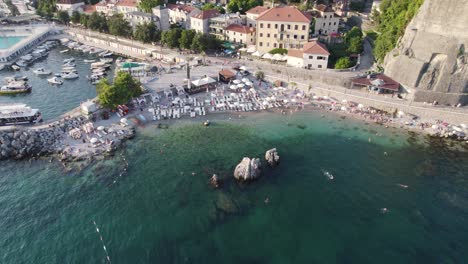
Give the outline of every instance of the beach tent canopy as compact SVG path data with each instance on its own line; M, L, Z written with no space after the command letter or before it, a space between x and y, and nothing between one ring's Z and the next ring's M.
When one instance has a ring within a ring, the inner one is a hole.
M255 51L252 55L253 56L260 57L264 54L263 53L259 51Z
M256 48L255 45L252 45L248 47L246 52L248 53L252 53L256 52Z
M288 57L288 55L283 55L281 59L279 60L282 61L287 61Z
M195 86L201 86L209 84L216 82L216 80L212 78L207 76L207 77L202 78L191 82Z
M239 51L243 52L247 51L247 48L240 48Z
M264 59L272 59L273 55L269 53L265 53L262 57Z
M280 61L283 57L281 54L277 53L278 54L274 54L271 59L273 60Z
M233 80L234 85L235 84L237 84L241 83L241 81L236 79L237 80Z
M235 90L237 89L237 86L236 85L232 85L231 84L230 89Z

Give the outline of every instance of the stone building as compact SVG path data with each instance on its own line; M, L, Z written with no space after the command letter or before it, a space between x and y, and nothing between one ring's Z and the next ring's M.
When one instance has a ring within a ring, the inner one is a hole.
M227 34L226 36L225 28L232 24L241 24L243 19L242 19L238 13L236 14L233 13L229 14L221 14L218 16L209 19L209 33L216 36L219 39L223 40L227 39Z
M321 70L326 70L328 63L328 58L330 54L328 50L325 45L319 42L313 41L306 43L302 49L288 49L288 55L287 64L294 67L310 69Z
M269 9L258 16L257 21L256 30L257 34L256 39L256 50L263 52L267 52L275 48L298 49L302 49L303 45L308 42L311 19L310 15L303 12L294 7L284 6L286 7L277 7Z
M168 4L169 19L171 24L177 24L186 29L190 29L190 20L191 16L193 16L201 12L200 9L196 8L197 7L187 5L179 4Z
M154 16L158 17L159 23L159 24L158 28L163 31L168 30L170 29L169 14L169 9L164 6L158 6L154 8L153 7L152 12Z
M226 38L224 39L234 43L235 43L247 45L251 45L255 44L255 28L246 26L244 25L236 24L232 24L225 28L225 32Z
M138 1L136 0L120 0L116 3L115 7L116 6L117 13L126 14L126 13L135 12L139 11L138 5Z
M269 9L268 8L263 6L257 6L253 8L252 8L247 11L246 12L246 25L250 27L256 27L256 21L259 15L265 11Z
M151 23L155 24L158 29L160 29L160 21L158 17L148 13L137 11L133 11L135 12L128 12L124 14L124 19L128 21L135 31L135 27L139 24L147 23Z
M313 30L313 35L328 35L334 33L338 33L339 24L340 16L336 14L332 7L325 5L321 4L314 7L314 10L310 14L315 20L315 26Z
M191 17L190 21L190 28L198 32L206 34L209 33L209 20L220 15L219 11L215 9L211 9L213 10L208 10L202 11L199 13Z

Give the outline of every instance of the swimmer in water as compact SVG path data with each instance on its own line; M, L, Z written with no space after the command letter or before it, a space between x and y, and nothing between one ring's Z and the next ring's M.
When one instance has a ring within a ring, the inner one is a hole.
M385 154L383 155L388 156L388 153L386 152L383 153Z
M381 208L381 210L380 210L382 214L385 214L389 212L390 211L386 208Z
M197 174L194 172L192 172L192 176L195 176Z
M268 204L269 203L269 199L267 196L264 201L265 204Z

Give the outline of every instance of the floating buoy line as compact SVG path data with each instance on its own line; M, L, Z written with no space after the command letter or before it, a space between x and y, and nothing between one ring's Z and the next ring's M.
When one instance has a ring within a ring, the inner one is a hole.
M104 241L104 240L97 225L95 221L93 221L93 223L95 227L96 231L100 238L103 248L104 251L106 255L107 262L110 263L111 263L110 257L105 244Z

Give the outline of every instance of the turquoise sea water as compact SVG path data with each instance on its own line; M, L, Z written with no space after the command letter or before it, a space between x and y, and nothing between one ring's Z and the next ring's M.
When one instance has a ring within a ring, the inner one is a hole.
M13 46L20 41L26 37L24 36L0 36L0 49L5 49L9 48Z
M29 78L29 83L33 88L31 93L5 96L0 96L0 104L13 103L24 103L34 108L38 108L41 112L44 120L49 120L57 117L79 106L81 102L96 97L96 90L95 86L89 83L86 76L90 74L90 64L84 62L84 59L96 59L97 56L85 54L79 51L70 51L62 54L58 51L68 49L64 46L60 46L51 50L48 56L39 61L35 62L30 68L22 68L17 72L4 70L0 72L0 82L2 86L5 77L17 74L24 75ZM51 70L54 73L59 73L62 69L63 59L75 58L75 62L79 77L78 79L68 80L64 80L64 84L60 86L49 84L47 79L52 77L52 75L46 76L38 76L33 73L33 70L40 67ZM110 69L108 78L112 79L113 70Z
M149 126L138 132L138 136L112 158L97 163L84 169L65 172L61 165L42 161L0 163L0 263L105 263L105 253L92 221L97 222L112 263L464 263L468 257L468 156L466 150L460 150L399 130L380 127L327 114L323 119L320 113L297 113L291 116L266 113L240 119L233 115L231 120L215 121L211 127L203 127L200 120L179 122L165 131ZM235 166L245 156L263 158L264 151L276 146L282 159L278 168L264 168L262 178L249 184L239 184L233 180L232 173ZM219 174L223 184L221 190L214 190L206 183L213 173ZM125 162L121 155L129 162L128 171L121 176ZM330 171L336 178L329 181L323 171ZM382 213L381 208L388 208L388 213ZM403 189L398 184L410 186Z

